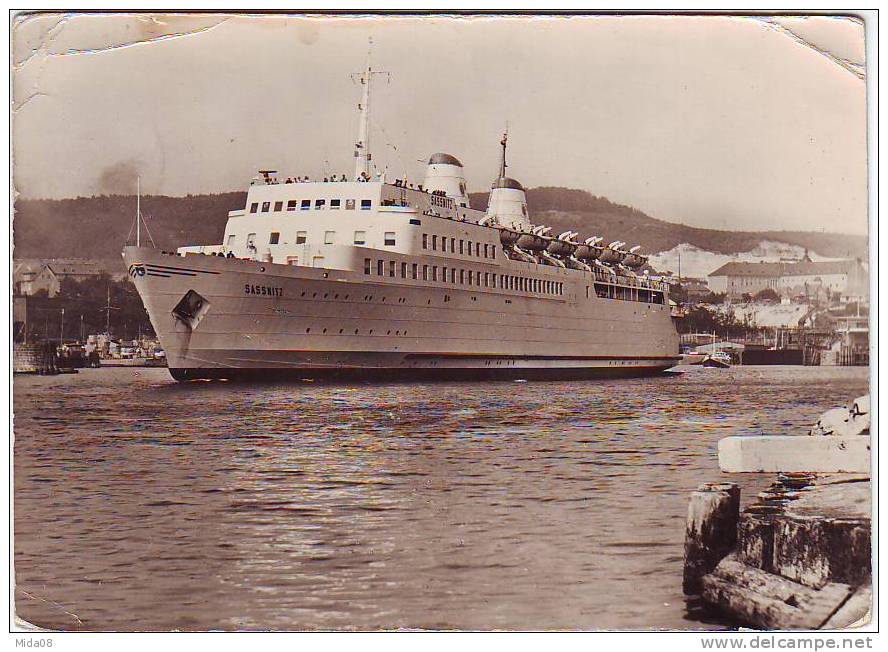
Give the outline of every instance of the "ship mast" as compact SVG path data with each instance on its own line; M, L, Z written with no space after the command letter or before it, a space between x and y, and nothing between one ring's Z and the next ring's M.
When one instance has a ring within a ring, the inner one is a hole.
M383 71L373 71L371 65L372 37L369 40L366 69L361 73L356 73L352 76L353 80L358 81L363 86L361 102L358 106L360 114L358 139L355 145L354 155L355 159L355 181L362 178L370 179L372 157L370 145L370 118L371 96L371 83L373 75L380 74L390 74Z
M500 144L502 148L501 160L500 165L499 178L505 178L507 165L506 160L506 152L508 133L508 127L507 127Z
M139 247L140 245L140 229L141 223L140 200L140 177L137 176L137 200L136 223L136 246Z

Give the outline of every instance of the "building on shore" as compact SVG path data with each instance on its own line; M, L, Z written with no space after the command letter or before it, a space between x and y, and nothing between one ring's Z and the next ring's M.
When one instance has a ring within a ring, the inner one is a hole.
M807 256L800 261L791 263L781 262L729 262L708 275L709 288L716 293L726 293L729 298L738 299L747 294L752 295L769 288L782 297L791 299L803 295L807 300L820 299L827 300L835 298L856 299L868 296L868 272L860 260L823 261L817 262L811 261Z
M56 258L54 259L22 259L15 262L13 270L13 293L18 296L32 296L43 290L51 298L58 295L63 280L70 279L78 282L105 274L118 281L126 278L126 271L118 261L95 260L71 258Z

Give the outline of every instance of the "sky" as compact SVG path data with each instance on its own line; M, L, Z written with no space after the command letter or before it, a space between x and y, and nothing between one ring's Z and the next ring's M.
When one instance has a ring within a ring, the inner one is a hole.
M509 125L509 174L527 186L575 187L675 223L729 230L810 230L864 234L867 230L866 95L863 24L849 18L673 17L668 16L387 18L133 14L87 16L55 13L20 20L13 31L13 182L20 196L56 198L134 192L137 175L145 194L185 195L245 189L259 168L278 169L284 176L352 173L361 89L349 76L365 66L369 36L373 39L373 69L391 73L374 77L372 144L374 161L392 177L405 175L421 183L425 161L434 151L450 152L464 163L470 191L486 190L497 173L500 138Z

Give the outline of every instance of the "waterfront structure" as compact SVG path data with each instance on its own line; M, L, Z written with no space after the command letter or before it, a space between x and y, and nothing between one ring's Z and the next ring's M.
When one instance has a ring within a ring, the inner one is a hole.
M678 338L670 307L668 285L660 279L636 272L647 262L636 247L591 237L579 242L571 231L552 238L547 227L531 224L523 186L506 172L507 135L502 138L500 167L485 211L470 207L462 163L449 153L436 153L429 158L423 183L414 185L406 179L390 180L373 166L369 143L370 88L374 73L369 65L359 79L363 87L354 176L335 175L319 182L262 169L249 186L245 206L230 212L221 244L181 247L175 255L140 246L125 248L124 258L166 353L171 374L178 379L283 375L298 377L577 378L605 375L640 375L660 372L678 363Z
M791 263L781 262L729 262L708 275L709 288L715 293L725 293L734 300L745 294L753 295L767 288L774 290L778 295L788 296L824 294L824 299L831 295L858 296L867 295L867 274L860 260L821 261L815 262L807 258Z
M28 262L17 262L13 269L13 294L17 296L32 296L44 291L50 298L57 296L60 289L60 280L49 265L42 263Z
M20 296L32 296L44 290L50 298L57 296L63 280L70 279L78 282L108 274L113 280L121 280L127 277L125 271L119 263L115 265L112 261L106 261L70 258L55 258L51 259L23 259L16 261L13 270L13 293Z

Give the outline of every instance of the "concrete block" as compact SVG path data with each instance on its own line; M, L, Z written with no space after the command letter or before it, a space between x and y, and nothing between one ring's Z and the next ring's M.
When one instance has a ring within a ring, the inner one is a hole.
M732 436L720 440L718 445L719 465L723 472L800 472L805 471L825 473L870 473L871 465L869 436L754 436L746 437Z

